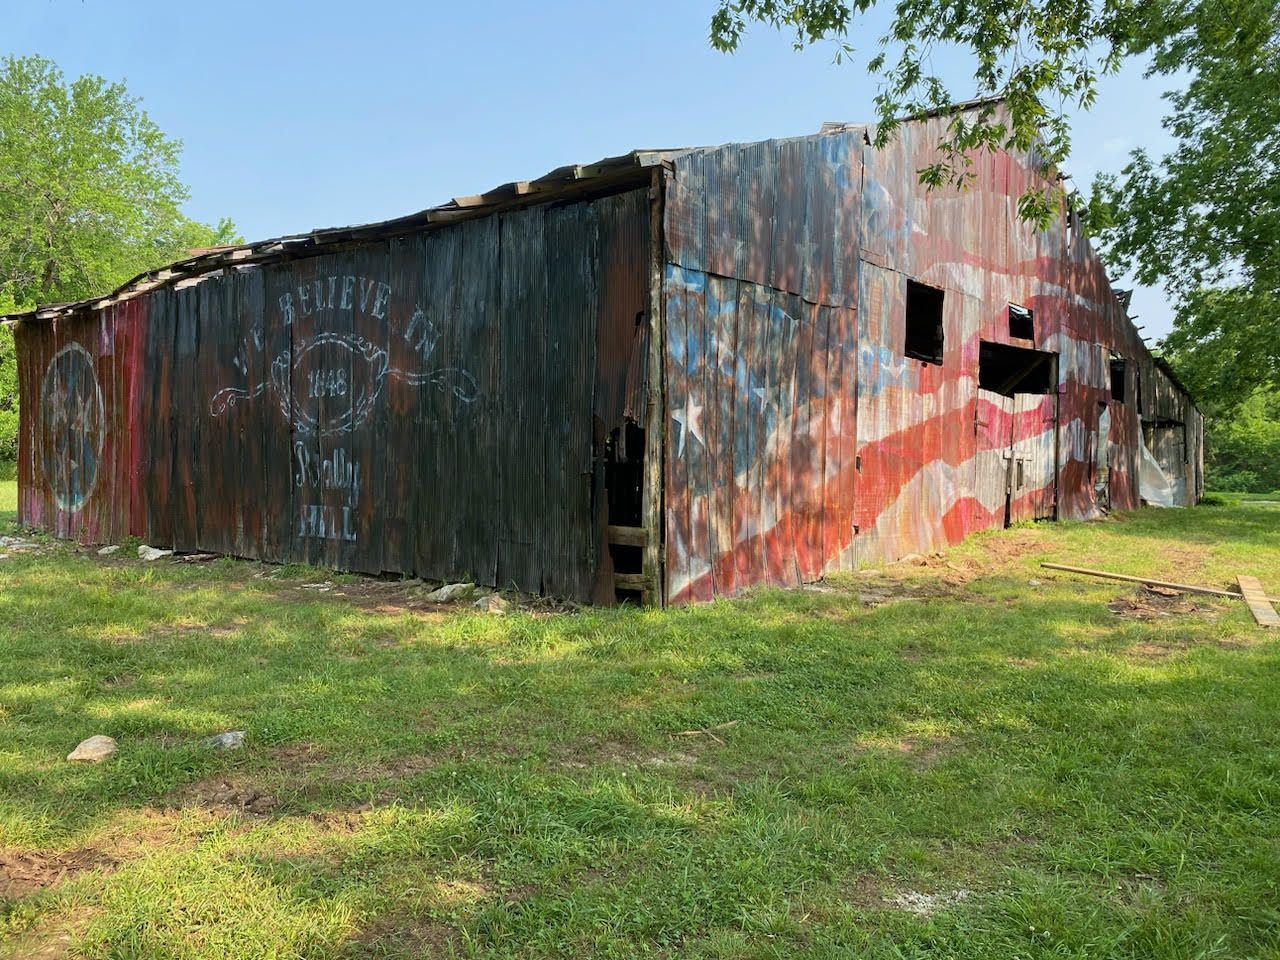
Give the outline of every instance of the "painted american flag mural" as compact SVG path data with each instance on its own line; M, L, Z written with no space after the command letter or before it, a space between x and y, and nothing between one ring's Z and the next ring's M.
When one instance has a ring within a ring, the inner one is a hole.
M876 151L864 127L830 127L814 137L697 150L678 157L666 182L664 296L666 327L666 583L669 602L704 600L760 584L796 584L839 570L951 545L976 530L1022 520L1095 517L1103 507L1136 507L1142 371L1155 380L1150 355L1119 302L1075 215L1064 207L1043 232L1017 218L1017 198L1041 178L1030 159L1005 154L975 154L971 189L926 191L915 172L933 160L945 119L905 123L889 147ZM982 342L1052 353L1052 380L1043 392L1002 394L979 384ZM908 280L943 290L941 363L906 356L905 319ZM1009 304L1031 310L1034 337L1011 337ZM1112 360L1133 371L1113 397Z

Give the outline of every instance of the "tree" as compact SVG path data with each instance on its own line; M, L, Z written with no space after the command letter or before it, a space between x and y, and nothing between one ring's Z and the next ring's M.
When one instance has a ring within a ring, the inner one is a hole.
M1220 0L1216 3L1174 5L1150 24L1145 46L1153 52L1151 74L1190 76L1184 88L1165 95L1172 109L1164 124L1175 140L1172 149L1157 161L1144 149L1135 150L1119 176L1101 177L1095 185L1093 205L1107 257L1118 270L1132 271L1142 283L1162 285L1175 305L1175 328L1162 346L1192 389L1228 413L1266 384L1280 389L1280 93L1280 0Z
M87 75L68 83L53 62L35 56L0 60L0 309L27 309L42 303L70 301L104 294L142 271L182 257L191 249L238 241L230 220L211 227L184 216L179 208L189 195L179 176L180 142L164 135L122 84ZM0 459L11 452L17 425L12 338L6 331L0 335Z
M1218 491L1269 493L1280 491L1280 392L1260 388L1236 406L1229 415L1214 416L1211 408L1206 431L1205 476L1208 489Z
M950 114L949 132L940 145L942 160L918 172L923 182L933 186L968 184L972 150L1004 148L1024 152L1034 147L1047 165L1061 163L1070 151L1070 134L1066 112L1069 104L1086 108L1094 104L1098 75L1115 70L1153 30L1147 22L1155 3L1132 0L897 0L889 28L879 39L880 49L865 65L881 81L876 100L876 146L886 144L903 118L937 110ZM847 39L856 18L873 8L877 0L722 0L710 23L712 47L727 52L737 49L750 22L790 31L797 50L826 40L835 43L837 62L857 54ZM940 48L956 48L969 56L973 87L957 92L932 67L932 53ZM1057 188L1034 188L1019 199L1021 216L1045 225L1055 212ZM990 104L964 113L953 109L957 101L1002 97L1003 111Z

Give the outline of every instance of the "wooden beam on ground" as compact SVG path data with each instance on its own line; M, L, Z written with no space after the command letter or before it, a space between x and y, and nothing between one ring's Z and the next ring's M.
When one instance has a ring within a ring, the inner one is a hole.
M1280 627L1280 617L1265 594L1259 580L1255 577L1243 575L1237 575L1237 581L1244 599L1256 621L1260 626L1273 628Z
M1044 562L1040 565L1045 568L1115 580L1162 587L1187 592L1226 597L1234 599L1245 599L1242 593L1211 588L1132 576L1103 571ZM1263 598L1272 603L1280 603L1276 598Z

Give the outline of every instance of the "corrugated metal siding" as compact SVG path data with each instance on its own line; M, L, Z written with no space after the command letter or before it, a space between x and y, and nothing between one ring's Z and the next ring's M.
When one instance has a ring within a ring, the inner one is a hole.
M1164 389L1157 376L1138 378L1151 358L1117 301L1101 263L1064 207L1048 230L1038 230L1017 217L1017 199L1040 176L1031 163L1003 154L974 156L972 189L927 191L916 172L934 160L946 118L904 124L887 149L874 150L857 127L802 140L725 147L676 158L665 214L668 408L667 523L668 593L671 600L702 599L760 583L795 583L831 570L941 547L1006 519L1097 516L1100 506L1095 488L1101 450L1109 452L1109 506L1135 507L1139 429L1137 379L1154 394ZM1019 345L1058 355L1056 394L1006 397L977 389L980 341L1010 343L1008 304L1033 310L1036 337ZM939 366L903 356L906 279L944 289L945 357ZM1125 397L1110 397L1110 353L1130 361ZM1101 411L1109 411L1108 436L1099 436ZM827 317L813 311L815 303L840 309Z
M593 480L593 421L599 396L613 409L642 396L631 352L614 341L635 335L635 317L648 309L648 257L632 257L629 237L648 238L648 198L643 189L586 203L528 208L400 238L365 242L344 252L239 268L65 321L19 325L23 362L22 521L91 543L138 535L155 545L370 572L391 571L442 579L469 576L481 582L589 600L596 580L600 523ZM68 442L98 451L90 478L87 458L68 476L64 462ZM59 364L68 368L47 403L39 393ZM608 334L608 359L597 364L596 341ZM101 395L102 425L84 419Z
M665 301L667 332L666 394L669 414L666 457L667 597L674 602L730 594L757 583L794 584L819 577L828 557L847 547L852 536L854 389L855 381L858 213L856 203L861 134L847 133L828 137L724 147L680 157L667 185Z

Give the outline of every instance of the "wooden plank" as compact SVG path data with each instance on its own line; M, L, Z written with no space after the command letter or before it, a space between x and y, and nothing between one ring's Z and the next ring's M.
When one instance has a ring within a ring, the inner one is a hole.
M644 592L650 590L650 580L643 574L614 573L614 584L616 590L638 590Z
M632 527L613 525L608 525L606 529L609 544L628 546L645 547L649 540L647 528L641 527Z
M642 523L647 534L644 545L642 568L651 588L643 598L646 605L663 606L665 601L664 584L663 529L664 525L663 488L666 415L665 376L665 337L663 229L665 174L661 168L654 168L649 195L649 266L650 270L647 318L649 333L647 341L648 353L643 361L647 367Z
M1264 592L1260 582L1256 577L1244 575L1237 575L1237 582L1244 599L1256 621L1260 626L1272 628L1280 627L1280 616L1272 606Z
M1188 592L1239 599L1243 599L1243 595L1237 592L1165 581L1149 578L1138 577L1096 570L1044 562L1040 565L1045 568L1121 581L1161 587ZM1280 603L1280 599L1264 597L1269 603Z

